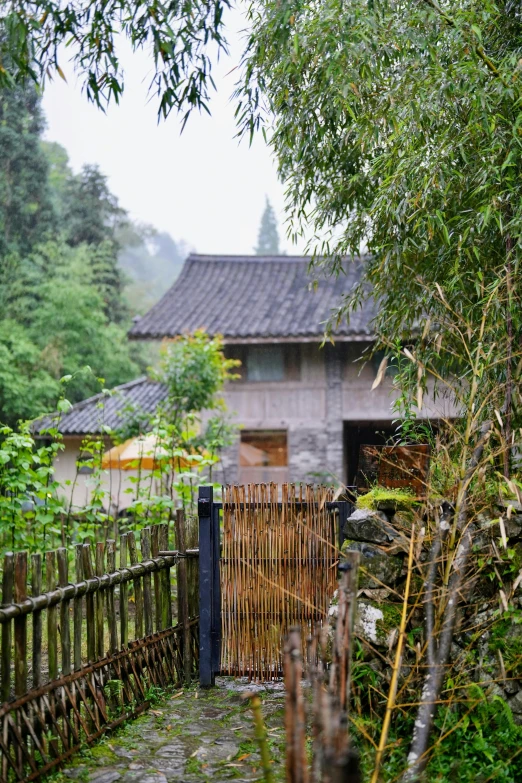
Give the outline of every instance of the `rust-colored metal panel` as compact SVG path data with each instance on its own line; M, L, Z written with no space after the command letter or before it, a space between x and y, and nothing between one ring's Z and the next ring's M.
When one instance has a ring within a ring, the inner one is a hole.
M417 444L409 446L387 446L361 445L359 453L359 460L357 476L357 488L359 492L365 492L375 485L391 488L410 488L420 498L425 497L429 464L430 450L428 445L422 444Z

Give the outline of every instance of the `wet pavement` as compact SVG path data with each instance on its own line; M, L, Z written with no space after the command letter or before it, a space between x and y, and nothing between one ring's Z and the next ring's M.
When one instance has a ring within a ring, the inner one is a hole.
M255 691L260 695L268 736L275 780L284 780L284 692L282 683L254 685L242 679L217 678L216 687L208 690L186 689L157 699L147 713L128 723L78 755L55 779L63 782L76 781L83 783L167 783L174 781L191 782L212 779L213 783L232 780L241 781L254 781L262 778L259 749L255 739L252 715L245 693Z

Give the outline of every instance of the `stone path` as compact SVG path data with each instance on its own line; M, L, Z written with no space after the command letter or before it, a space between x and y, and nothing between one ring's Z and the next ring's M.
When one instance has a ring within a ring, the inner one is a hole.
M241 696L246 692L255 690L261 696L268 733L275 780L284 780L284 692L282 684L253 685L244 680L218 677L216 688L208 690L189 689L171 694L157 701L148 712L102 740L76 757L72 764L55 776L55 781L89 783L169 783L174 780L189 783L210 779L215 783L232 780L241 781L254 781L262 778L258 747L254 737L252 714L247 701Z

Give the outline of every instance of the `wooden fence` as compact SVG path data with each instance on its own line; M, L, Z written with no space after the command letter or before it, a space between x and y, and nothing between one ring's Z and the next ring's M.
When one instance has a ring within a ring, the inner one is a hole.
M0 693L0 782L32 780L60 765L86 743L91 743L106 731L147 708L151 688L179 684L197 670L198 650L197 591L188 587L186 559L191 553L169 550L168 527L164 524L144 528L140 535L140 553L133 532L120 536L118 568L116 562L116 542L75 545L73 558L65 548L28 557L27 552L7 553L3 563L2 604L0 609L1 641ZM173 624L173 582L177 582L177 625ZM177 515L178 546L184 538L183 515ZM174 580L171 571L175 565L178 579Z

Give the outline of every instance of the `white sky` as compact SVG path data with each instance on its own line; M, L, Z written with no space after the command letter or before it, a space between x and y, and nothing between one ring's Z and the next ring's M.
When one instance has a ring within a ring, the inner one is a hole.
M230 99L238 73L230 71L239 63L242 47L238 32L244 24L238 11L229 13L228 27L236 29L228 37L233 40L231 56L222 59L213 72L218 90L211 99L212 116L193 114L180 136L181 118L174 113L157 124L157 98L148 99L147 90L153 62L142 52L132 54L130 47L122 46L121 57L125 70L125 90L119 106L113 105L105 114L87 101L71 65L64 61L60 64L67 77L67 84L58 78L46 86L43 105L47 120L46 138L65 146L75 172L85 163L97 163L109 179L110 188L133 219L149 223L168 232L176 239L183 239L199 253L252 253L266 196L271 200L278 217L282 250L300 252L286 241L283 220L283 187L277 178L276 167L260 134L250 148L246 140L240 143L235 137L234 103Z

